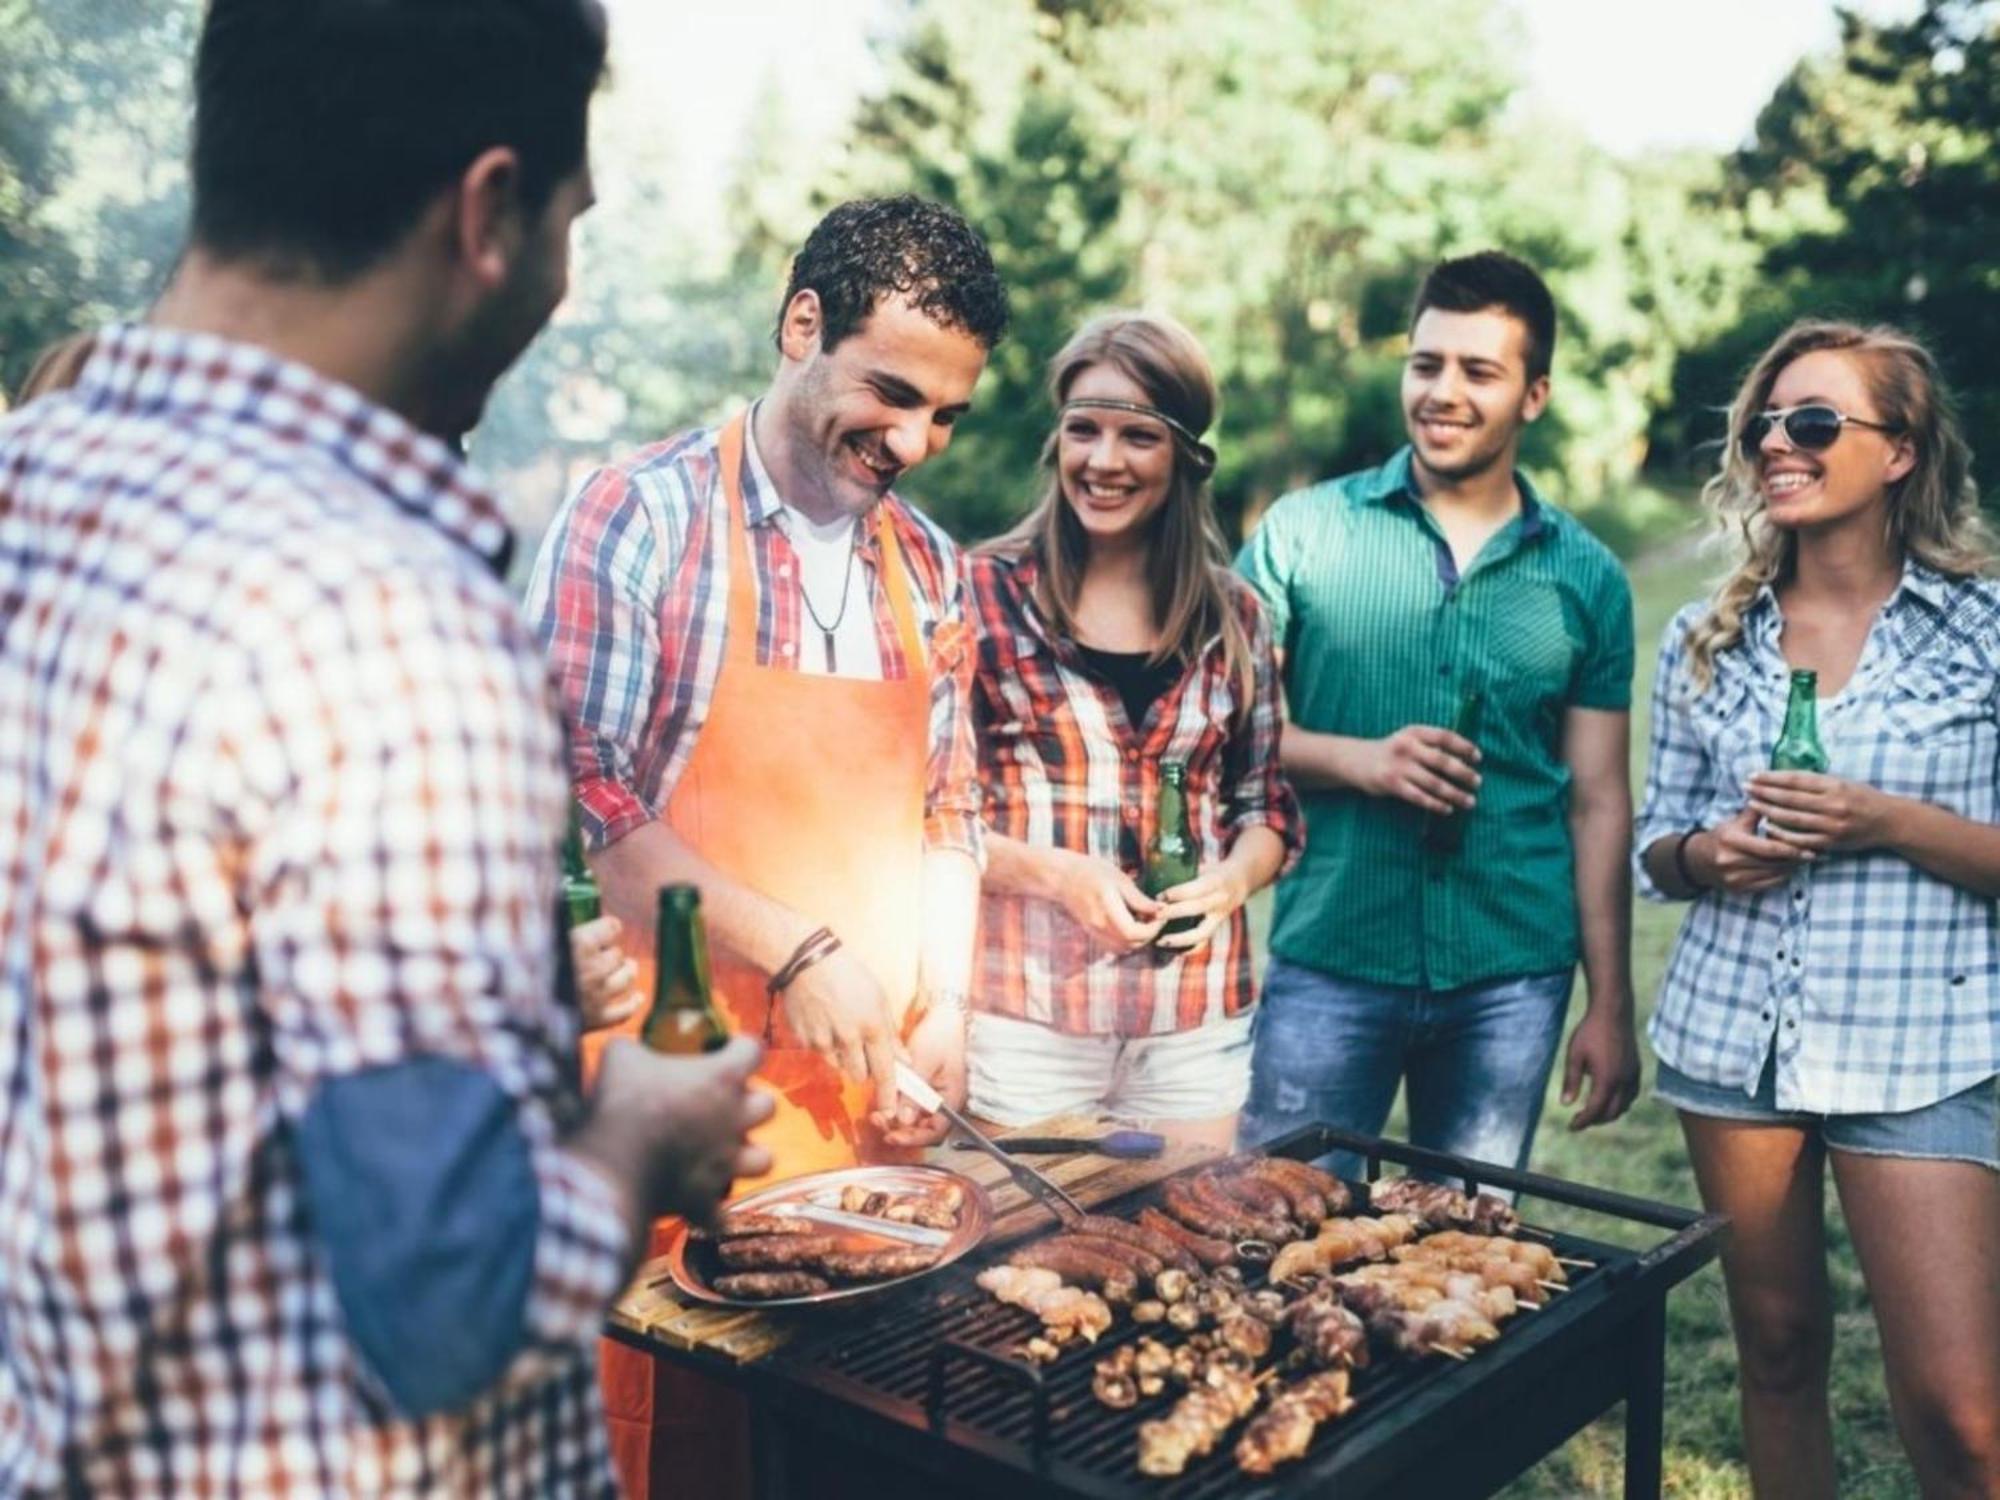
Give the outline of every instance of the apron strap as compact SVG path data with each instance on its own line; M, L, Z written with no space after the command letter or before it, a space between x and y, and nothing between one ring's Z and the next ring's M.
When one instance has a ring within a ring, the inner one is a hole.
M719 432L719 461L729 530L730 586L724 655L755 665L758 621L741 478L748 412L732 417ZM881 579L911 678L921 674L925 661L922 638L916 624L910 581L887 504L874 506L874 527L881 564Z

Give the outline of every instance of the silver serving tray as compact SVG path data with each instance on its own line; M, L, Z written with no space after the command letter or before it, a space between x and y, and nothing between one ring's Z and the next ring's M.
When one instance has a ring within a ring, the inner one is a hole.
M902 1277L835 1287L827 1291L793 1298L745 1299L727 1296L713 1289L713 1278L725 1274L711 1240L692 1236L683 1228L667 1252L668 1269L676 1286L689 1298L711 1305L755 1310L816 1305L855 1299L932 1274L959 1259L983 1241L993 1220L987 1191L972 1179L945 1167L914 1164L860 1166L812 1173L780 1181L727 1204L721 1213L750 1212L803 1216L840 1237L842 1250L860 1251L937 1244L941 1255L931 1266ZM852 1185L895 1195L934 1194L948 1184L956 1184L965 1195L956 1229L946 1230L879 1220L842 1211L838 1206L843 1190Z

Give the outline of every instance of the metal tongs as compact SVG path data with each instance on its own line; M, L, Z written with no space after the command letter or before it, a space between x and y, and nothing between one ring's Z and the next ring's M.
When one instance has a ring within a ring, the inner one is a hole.
M932 1087L906 1063L899 1061L896 1065L896 1077L900 1092L925 1111L940 1113L974 1146L984 1151L1005 1168L1010 1176L1023 1191L1048 1208L1064 1226L1073 1226L1087 1216L1085 1210L1057 1184L1025 1162L1016 1159L977 1129L962 1113L948 1105Z

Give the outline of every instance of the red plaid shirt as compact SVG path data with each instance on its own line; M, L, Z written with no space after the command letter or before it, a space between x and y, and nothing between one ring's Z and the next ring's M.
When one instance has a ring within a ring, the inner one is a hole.
M719 430L701 429L655 445L590 475L551 521L529 585L526 602L562 686L570 723L572 773L590 847L598 849L661 815L691 755L720 679L731 586L728 519L719 474ZM883 500L911 587L913 613L928 659L908 662L885 589L872 513L859 545L885 680L926 672L930 693L925 845L980 855L977 771L967 706L972 664L958 551L940 529L893 494ZM807 641L798 564L780 498L756 451L746 423L742 484L758 618L757 661L796 669Z
M974 717L989 828L1014 840L1094 855L1138 876L1155 826L1159 764L1171 758L1187 762L1189 819L1202 868L1223 859L1245 828L1267 826L1282 837L1293 859L1303 844L1303 827L1294 796L1279 767L1279 685L1270 633L1254 594L1231 574L1221 574L1251 642L1256 687L1246 715L1218 638L1207 646L1136 728L1128 726L1114 688L1088 669L1068 639L1053 634L1033 600L1034 562L982 553L966 564L977 639ZM1149 1035L1182 1031L1244 1011L1255 999L1247 918L1240 908L1201 950L1177 959L1151 949L1123 956L1102 947L1056 903L987 892L984 896L973 1002L983 1011L1045 1024L1071 1034Z
M553 877L567 793L554 700L536 644L495 572L508 536L496 505L443 446L347 390L249 347L141 327L108 330L74 391L35 402L0 425L0 953L8 1002L0 1038L0 1493L548 1496L611 1491L592 1346L630 1253L610 1188L557 1144L575 1095L573 1018L554 1000ZM402 1421L357 1356L303 1204L294 1130L322 1081L419 1054L458 1059L484 1070L512 1100L535 1172L540 1216L524 1348L490 1392L449 1416Z

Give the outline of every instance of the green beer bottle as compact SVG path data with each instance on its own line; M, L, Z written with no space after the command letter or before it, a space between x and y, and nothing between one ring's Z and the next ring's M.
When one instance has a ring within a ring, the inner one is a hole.
M1163 892L1195 878L1198 871L1196 846L1191 834L1188 819L1185 761L1168 760L1161 763L1155 832L1147 848L1141 887L1148 896L1159 897ZM1163 937L1190 931L1201 925L1197 917L1180 917L1169 922L1158 936Z
M663 885L658 894L653 1001L640 1033L645 1046L669 1055L693 1055L717 1050L729 1041L729 1033L712 1000L709 962L698 888L690 884Z
M568 927L573 929L597 918L602 910L599 888L585 860L577 805L572 799L562 857L562 899Z
M1820 741L1817 726L1817 676L1814 670L1796 670L1791 673L1789 697L1782 729L1771 758L1771 769L1825 773L1829 769L1830 761Z
M1448 814L1426 814L1421 837L1421 847L1434 854L1455 855L1461 851L1471 810L1458 808ZM1460 737L1477 745L1482 725L1484 694L1479 688L1465 690L1460 702L1453 728Z

